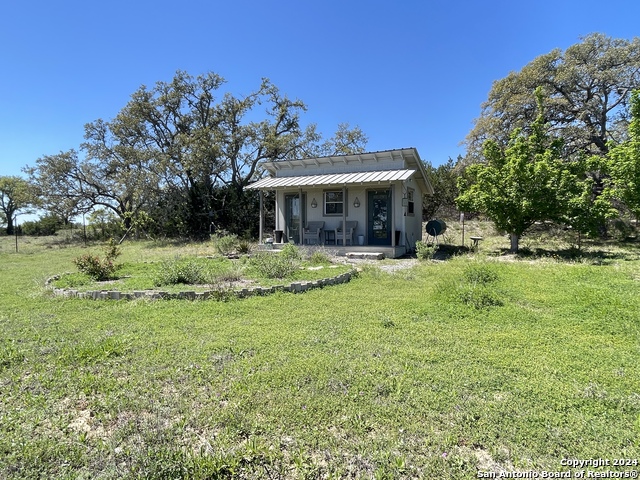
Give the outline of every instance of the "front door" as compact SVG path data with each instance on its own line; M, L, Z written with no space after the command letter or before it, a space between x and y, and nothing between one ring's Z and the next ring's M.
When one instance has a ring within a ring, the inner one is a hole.
M371 245L391 245L391 227L390 222L391 204L390 189L382 190L368 191L368 243Z
M306 211L304 207L306 203L306 195L302 194L302 201L301 203L299 194L287 194L285 197L285 219L286 227L285 234L290 242L297 244L300 244L300 235L301 225L304 225Z

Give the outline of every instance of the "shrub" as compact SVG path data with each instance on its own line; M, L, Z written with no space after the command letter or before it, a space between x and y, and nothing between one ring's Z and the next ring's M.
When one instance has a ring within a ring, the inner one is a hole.
M240 240L237 245L237 252L243 254L247 254L251 252L252 245L250 244L252 243L247 240Z
M158 286L182 284L201 284L208 283L208 276L207 271L204 265L195 259L183 259L177 256L175 259L162 262L161 266L154 278L154 285Z
M105 257L101 259L98 255L86 254L72 260L79 271L87 275L97 281L102 281L111 279L115 273L121 266L114 263L114 261L121 253L117 244L112 238L105 247Z
M425 242L421 241L416 241L416 255L418 259L423 260L431 260L434 256L438 249L438 245L431 245Z
M86 254L74 259L73 262L75 264L79 271L87 275L97 281L101 281L110 279L119 267L107 258L103 259L96 255Z
M316 250L310 256L308 260L310 264L317 265L325 265L331 263L331 259L329 255L324 251Z
M38 236L55 235L58 230L63 227L64 223L60 218L54 215L46 215L41 217L36 221L27 221L22 223L21 227L23 235Z
M464 303L478 309L482 309L487 307L502 306L503 302L493 284L498 279L498 275L491 266L483 263L468 265L463 274L465 283L458 288L458 298Z
M295 246L295 245L291 243L286 243L278 255L285 258L289 259L293 261L302 261L302 255L299 248Z
M243 267L237 264L233 264L230 268L218 273L213 276L214 283L231 282L240 281L243 277Z
M483 286L471 285L465 285L460 288L459 293L459 297L462 302L477 309L481 309L494 306L502 306L503 302L495 292Z
M215 239L215 244L216 248L221 255L227 255L231 254L236 250L238 243L238 237L235 235L229 234L222 236Z
M266 252L256 252L250 261L250 265L257 271L258 275L268 278L284 278L296 272L299 268L299 261L282 253L274 254Z
M470 265L465 269L464 276L467 281L474 284L481 284L485 285L493 282L497 280L498 276L496 272L489 266L485 264L477 264L473 265Z

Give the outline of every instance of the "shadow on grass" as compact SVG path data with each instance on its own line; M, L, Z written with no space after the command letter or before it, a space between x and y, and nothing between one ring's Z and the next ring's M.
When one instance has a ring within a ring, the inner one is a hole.
M446 244L440 244L437 251L435 252L434 257L435 260L448 260L453 257L461 255L466 254L472 251L469 247L465 246Z
M524 247L520 248L518 253L514 256L521 259L542 259L544 258L567 262L586 261L596 264L607 264L617 260L631 261L637 260L640 253L640 249L634 244L631 249L629 245L625 245L625 250L606 250L601 248L597 249L579 249L575 247L553 249ZM511 254L510 249L502 248L496 254L496 256L508 255Z

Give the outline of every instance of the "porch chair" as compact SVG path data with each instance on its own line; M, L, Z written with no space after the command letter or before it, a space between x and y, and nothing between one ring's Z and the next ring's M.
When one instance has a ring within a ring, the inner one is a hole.
M308 222L306 227L303 231L304 235L304 240L307 244L311 244L312 241L314 241L316 245L320 245L322 243L321 240L322 231L324 227L324 221L311 221L313 222Z
M346 221L346 230L345 228L346 236L346 242L351 242L348 244L353 245L354 243L354 237L358 222L356 221ZM337 243L342 242L343 238L343 222L341 222L336 231L336 239Z

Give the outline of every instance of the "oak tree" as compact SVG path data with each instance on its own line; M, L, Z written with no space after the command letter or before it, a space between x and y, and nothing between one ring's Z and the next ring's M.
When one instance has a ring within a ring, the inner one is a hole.
M27 210L33 205L33 196L31 188L28 182L23 178L16 176L0 176L0 218L6 225L6 231L7 235L13 235L15 226L14 222L15 216L19 213L28 213Z
M640 38L636 37L631 40L613 39L597 32L583 37L579 43L571 46L564 51L557 49L536 58L517 72L512 72L506 77L494 82L487 100L482 106L481 114L465 141L468 148L467 163L482 160L484 142L489 139L504 147L510 142L510 132L517 128L529 129L537 116L536 103L530 93L540 86L546 100L545 119L552 131L564 140L564 159L572 159L579 154L604 156L608 151L610 142L617 143L625 139L628 116L627 107L632 89L640 87Z

